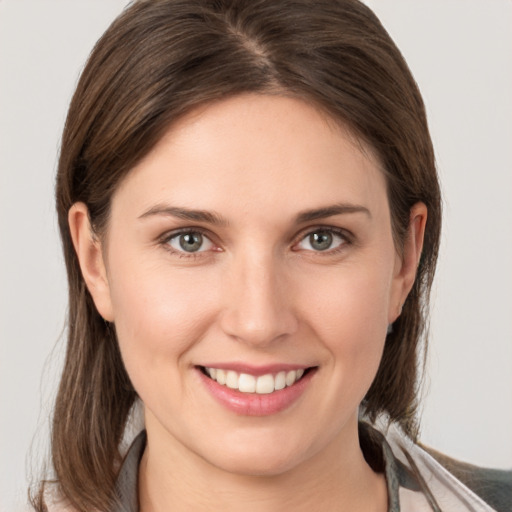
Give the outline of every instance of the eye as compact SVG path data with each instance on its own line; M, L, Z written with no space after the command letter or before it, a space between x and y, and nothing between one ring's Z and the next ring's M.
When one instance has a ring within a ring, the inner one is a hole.
M179 252L194 253L207 251L212 249L215 245L207 237L200 232L196 231L185 231L173 235L168 238L167 242L171 247L173 249Z
M343 234L332 229L323 228L325 229L317 229L314 231L310 232L303 238L299 242L296 247L303 250L319 252L336 249L347 243L347 239Z

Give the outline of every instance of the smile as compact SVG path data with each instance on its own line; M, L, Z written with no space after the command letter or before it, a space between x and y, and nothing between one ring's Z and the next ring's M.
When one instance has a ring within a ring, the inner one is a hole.
M231 370L226 370L218 368L203 367L203 372L218 384L243 393L269 394L283 389L292 386L303 377L305 370L301 369L286 371L281 371L275 374L270 373L258 376L256 376L246 373L241 373Z
M210 366L196 366L196 371L209 395L226 409L239 415L252 416L264 416L276 414L289 408L301 398L309 387L314 376L318 371L318 366L297 368L280 365L256 368L237 364L220 367ZM235 370L233 366L239 367Z

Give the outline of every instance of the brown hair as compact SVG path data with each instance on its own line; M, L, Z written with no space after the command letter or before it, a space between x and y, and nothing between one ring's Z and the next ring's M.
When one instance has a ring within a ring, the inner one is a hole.
M408 226L411 205L422 200L429 210L424 246L415 284L387 340L379 371L363 403L371 420L384 411L414 437L416 433L415 418L421 341L425 328L429 294L437 257L441 218L440 193L423 103L415 82L401 54L374 14L358 0L141 0L133 3L115 20L93 49L72 99L62 139L56 189L57 209L69 281L68 346L54 413L52 435L52 460L60 492L77 511L109 509L120 457L118 448L130 408L137 397L122 362L114 330L98 314L83 280L66 221L69 209L77 200L87 204L93 229L101 235L108 220L111 196L131 168L147 154L173 122L198 105L245 92L284 94L304 99L322 108L331 118L347 126L379 155L386 176L395 243L400 248ZM34 501L38 510L44 510L42 490Z

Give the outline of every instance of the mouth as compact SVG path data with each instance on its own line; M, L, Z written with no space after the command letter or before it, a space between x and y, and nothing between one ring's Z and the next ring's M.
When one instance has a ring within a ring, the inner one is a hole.
M231 390L246 394L269 395L293 386L304 378L317 368L316 367L300 368L266 373L262 375L254 375L250 373L240 372L229 369L199 366L199 369L205 376L218 384Z
M216 366L196 366L197 374L202 381L206 390L216 401L229 411L245 416L270 416L286 410L298 403L311 384L318 367L309 367L294 365L272 365L257 368L245 365L227 363Z

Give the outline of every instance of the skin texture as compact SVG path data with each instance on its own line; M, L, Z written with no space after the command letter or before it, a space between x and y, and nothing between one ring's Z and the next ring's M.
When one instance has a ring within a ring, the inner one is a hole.
M154 149L128 175L114 195L107 233L101 238L91 235L86 206L78 202L69 212L70 227L85 279L101 316L115 324L126 369L145 407L148 442L140 470L140 498L142 511L163 511L172 501L174 510L338 510L341 504L352 510L386 510L385 480L370 469L360 451L357 432L357 410L377 371L388 325L396 319L415 278L427 212L423 204L413 206L408 239L400 253L394 248L385 180L377 158L348 132L304 101L278 96L242 95L203 107L175 123ZM215 366L223 362L255 365L294 364L317 368L300 398L280 413L258 417L234 413L212 398L196 365ZM203 232L201 251L189 254L179 247L178 229ZM356 206L360 211L321 216L313 220L297 219L301 213L337 205ZM161 211L168 207L208 211L217 219L188 220ZM310 234L334 229L332 246L322 252L311 244Z

